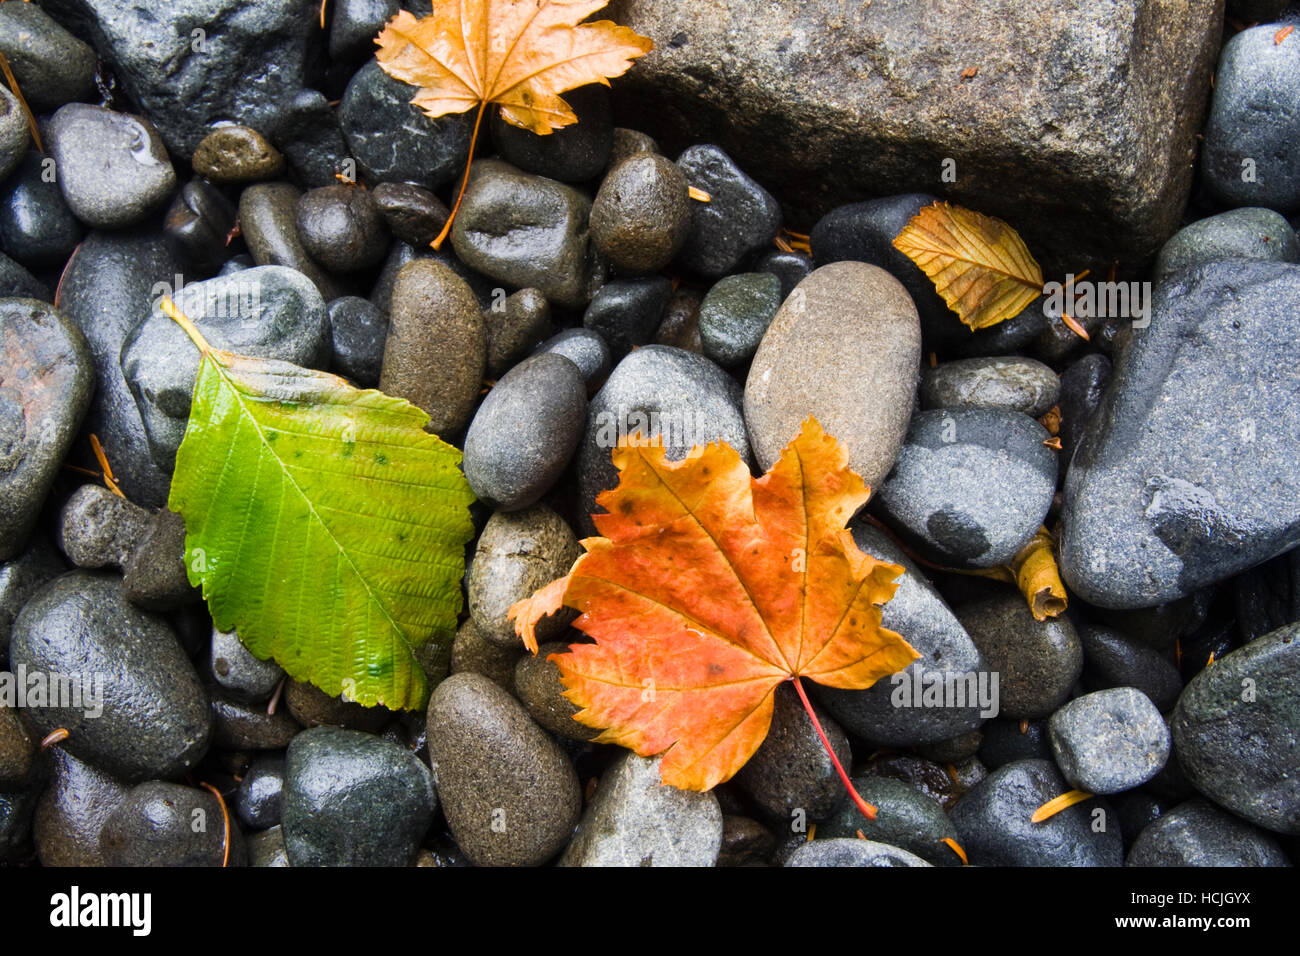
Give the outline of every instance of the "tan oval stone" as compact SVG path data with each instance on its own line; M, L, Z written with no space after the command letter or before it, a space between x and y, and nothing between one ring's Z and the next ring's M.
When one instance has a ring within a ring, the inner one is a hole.
M769 469L809 415L816 417L824 429L848 447L851 467L873 488L879 485L895 462L903 442L915 402L921 355L920 323L915 306L903 285L882 269L865 263L844 261L823 266L804 278L782 305L761 342L750 369L744 396L744 416L752 445L761 468Z

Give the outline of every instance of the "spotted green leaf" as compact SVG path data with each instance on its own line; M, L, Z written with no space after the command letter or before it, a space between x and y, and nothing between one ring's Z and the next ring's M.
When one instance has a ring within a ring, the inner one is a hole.
M217 628L235 631L254 656L274 659L290 676L367 706L422 708L430 690L416 651L433 638L444 651L461 611L464 549L473 531L468 508L474 497L458 467L460 452L422 429L429 417L409 403L374 390L357 390L338 377L277 361L245 357L209 347L192 324L167 301L164 307L203 351L186 432L178 453L168 506L185 517L187 566L190 583L201 587Z

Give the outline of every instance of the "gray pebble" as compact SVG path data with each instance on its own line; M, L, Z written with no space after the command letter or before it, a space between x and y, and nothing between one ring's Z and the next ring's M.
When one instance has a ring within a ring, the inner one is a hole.
M86 569L123 568L153 521L150 512L100 485L86 484L76 490L60 510L57 538L59 547L75 566Z
M959 608L957 615L991 670L999 673L1000 709L1005 717L1034 719L1050 715L1066 700L1084 667L1082 645L1072 624L1063 616L1036 622L1022 595L1009 591L1003 596Z
M780 278L769 273L755 272L728 276L713 284L700 305L699 324L704 354L726 368L742 365L752 358L782 302Z
M1159 711L1147 696L1134 688L1118 687L1087 694L1065 704L1053 714L1048 724L1049 736L1057 765L1074 788L1092 793L1110 794L1132 789L1152 779L1164 768L1170 754L1170 733Z
M985 408L1019 412L1034 418L1042 416L1055 405L1060 389L1060 380L1049 367L1035 360L1021 357L991 357L959 360L942 364L925 372L921 383L920 396L922 408Z

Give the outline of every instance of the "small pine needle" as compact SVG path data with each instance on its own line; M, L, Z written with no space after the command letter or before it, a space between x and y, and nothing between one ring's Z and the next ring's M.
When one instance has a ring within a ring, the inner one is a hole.
M774 245L781 251L787 253L792 253L796 250L778 233L773 239Z
M688 187L689 198L700 202L707 203L711 202L711 194L692 186Z
M811 842L814 840L816 831L816 823L810 825L807 834L806 838L806 842Z
M866 841L867 839L860 828L855 831L858 839Z
M964 850L958 842L951 838L944 837L941 841L955 852L961 860L963 865L969 865L968 858Z
M1021 718L1019 725L1019 734L1026 734L1028 730L1029 726L1029 720Z
M1216 663L1216 659L1214 651L1212 650L1206 663L1207 667L1212 665Z
M105 486L113 493L122 498L126 497L117 484L115 476L97 435L93 433L90 436L90 442L93 454L100 466Z
M274 716L283 692L287 680L287 676L281 678L267 706L267 716Z
M1067 313L1063 313L1061 317L1063 321L1070 330L1086 341L1090 341L1090 336L1086 329L1075 319Z
M1042 822L1072 806L1091 798L1093 794L1078 790L1072 790L1049 801L1038 808L1031 817L1031 822L1036 823Z
M1273 37L1275 45L1279 45L1294 31L1295 27L1293 26L1286 26L1278 31Z
M1054 450L1059 451L1063 448L1061 440L1058 436L1054 436L1042 442L1043 445Z
M320 7L320 27L322 30L326 29L326 9L328 0L322 0Z
M199 784L215 796L222 810L223 824L223 853L222 868L228 867L230 851L230 819L226 803L218 789L208 782L204 781Z
M69 738L70 732L65 728L58 728L43 738L39 746L42 751Z

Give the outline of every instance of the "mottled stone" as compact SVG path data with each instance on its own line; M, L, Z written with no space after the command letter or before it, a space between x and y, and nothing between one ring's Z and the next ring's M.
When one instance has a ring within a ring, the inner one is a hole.
M282 173L285 163L283 155L256 130L245 126L231 125L218 127L204 137L193 154L192 163L195 172L213 182L225 184L239 184L274 179Z
M1074 699L1057 710L1048 722L1049 736L1057 765L1072 787L1091 793L1110 794L1132 789L1154 778L1164 767L1170 753L1170 733L1159 711L1147 696L1134 688L1122 687L1098 691Z
M797 435L804 419L810 415L848 448L850 466L870 486L877 487L893 465L903 443L914 402L920 355L920 331L916 310L903 286L881 269L860 263L840 262L813 271L785 301L764 336L749 371L744 394L745 419L759 465L766 470L776 461L782 448Z

